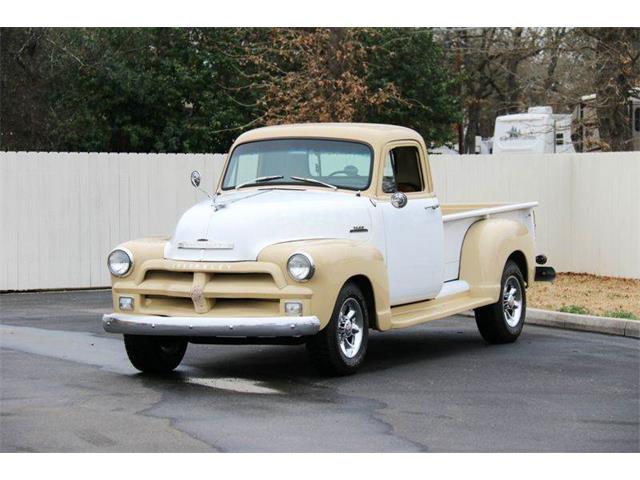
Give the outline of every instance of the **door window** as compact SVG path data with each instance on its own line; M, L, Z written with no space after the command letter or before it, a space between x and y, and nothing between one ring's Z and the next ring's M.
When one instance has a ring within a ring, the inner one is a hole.
M420 165L420 156L417 147L411 146L402 146L390 150L385 160L382 184L382 190L386 193L393 193L397 191L406 193L415 192L420 192L424 190Z

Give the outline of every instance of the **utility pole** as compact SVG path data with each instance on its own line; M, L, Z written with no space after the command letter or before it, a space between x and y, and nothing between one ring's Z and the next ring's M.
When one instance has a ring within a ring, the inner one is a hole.
M463 119L457 123L458 137L458 149L460 155L464 154L464 136ZM461 68L461 56L460 39L457 37L456 42L455 67L458 78L460 78ZM462 92L459 84L458 83L456 95L461 101ZM462 113L464 118L464 105L462 102Z

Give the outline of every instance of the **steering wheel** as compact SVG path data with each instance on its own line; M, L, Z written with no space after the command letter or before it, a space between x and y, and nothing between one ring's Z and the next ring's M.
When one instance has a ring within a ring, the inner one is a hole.
M338 170L333 172L329 174L329 177L341 174L348 176L357 176L358 174L358 168L352 165L348 165L342 170Z

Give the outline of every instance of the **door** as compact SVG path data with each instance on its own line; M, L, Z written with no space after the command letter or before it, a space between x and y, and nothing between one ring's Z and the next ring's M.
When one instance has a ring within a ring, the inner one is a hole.
M432 191L425 158L419 145L412 142L390 144L385 152L382 178L378 197L384 223L386 260L389 281L391 305L398 305L435 298L442 288L444 276L444 244L442 216L438 201ZM398 191L404 193L408 201L404 207L398 208L391 204L391 195Z

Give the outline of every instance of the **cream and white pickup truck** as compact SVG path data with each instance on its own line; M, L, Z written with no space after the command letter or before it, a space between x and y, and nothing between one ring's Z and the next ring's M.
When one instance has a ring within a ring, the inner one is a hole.
M514 342L522 331L526 309L526 287L534 281L554 279L554 268L535 265L546 263L546 256L536 253L533 210L537 203L474 205L441 205L435 195L424 140L413 130L396 126L348 123L287 125L262 128L244 133L234 142L215 190L181 217L171 238L145 238L124 243L109 253L108 266L111 273L114 312L103 317L104 330L122 334L131 364L143 372L169 372L179 365L189 343L306 344L311 360L326 373L353 374L366 357L369 329L384 331L408 327L473 309L481 336L490 343ZM200 190L200 173L191 173L191 183Z

